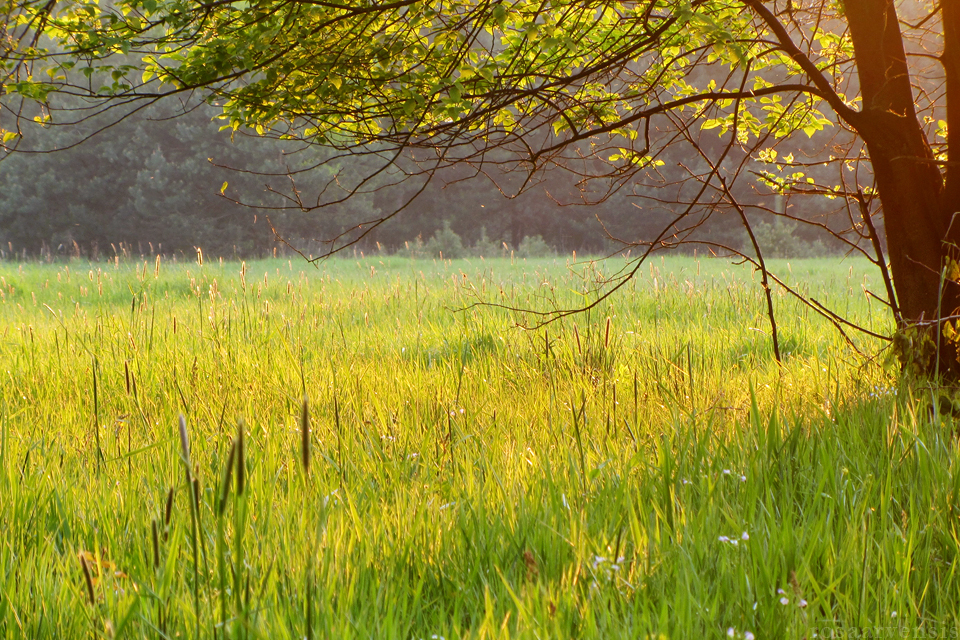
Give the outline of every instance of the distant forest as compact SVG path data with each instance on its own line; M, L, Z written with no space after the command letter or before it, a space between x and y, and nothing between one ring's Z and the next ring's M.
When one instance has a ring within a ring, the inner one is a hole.
M291 206L294 185L304 205L317 200L320 190L327 201L340 199L369 169L370 159L328 160L318 148L299 149L287 142L221 130L215 107L200 105L185 115L155 107L110 126L80 145L75 143L98 129L96 120L84 125L34 127L28 132L23 146L0 163L0 255L112 257L122 242L131 253L193 253L198 246L209 256L252 257L270 254L278 244L270 225L305 254L320 255L329 245L323 243L358 224L390 213L411 197L419 186L415 180L386 188L397 179L386 174L345 202L306 212ZM552 171L517 197L509 198L486 176L471 177L462 169L440 175L402 212L364 237L356 246L359 251L455 256L517 250L528 255L562 252L605 253L624 248L616 239L631 242L654 240L679 210L680 188L661 188L651 200L652 185L626 185L598 204L585 206L577 202L602 199L599 193L581 193L575 177L563 170ZM833 246L812 228L783 221L758 222L757 232L767 240L770 256L797 257L830 253ZM739 249L747 243L736 214L719 212L703 227L711 239ZM823 199L799 198L784 203L792 215L849 226L844 214L825 215L839 205ZM669 185L690 159L665 157L661 183ZM500 175L494 178L509 193L512 177Z

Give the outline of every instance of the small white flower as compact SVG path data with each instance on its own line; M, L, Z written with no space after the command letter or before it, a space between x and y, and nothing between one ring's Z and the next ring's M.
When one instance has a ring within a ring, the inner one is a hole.
M731 540L726 536L719 536L718 540L721 542L728 542Z
M727 636L731 638L735 638L735 630L732 626L727 629Z
M731 475L731 471L729 469L725 469L721 472L725 475Z
M781 597L779 601L781 604L782 605L786 606L785 605L789 604L789 602L788 598L784 597Z
M323 497L323 504L324 508L330 506L331 504L335 506L338 504L338 499L336 493L336 489L334 491L327 495Z
M777 590L777 594L779 595L783 595L786 593L782 588L778 588Z
M741 536L741 539L745 541L749 540L750 538L748 532L744 531Z
M755 640L755 637L753 633L749 631L746 631L744 635L744 640Z
M806 608L808 604L806 600L805 599L801 599L798 603L798 606L801 608Z
M896 612L895 610L891 612L891 616L892 618L896 618L898 614L897 615L897 610Z
M746 480L746 476L741 474L740 479L741 482L745 482Z

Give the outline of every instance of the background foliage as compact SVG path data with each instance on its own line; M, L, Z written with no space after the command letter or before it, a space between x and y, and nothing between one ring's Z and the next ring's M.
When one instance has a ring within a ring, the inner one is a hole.
M222 131L215 109L201 105L173 119L172 105L162 105L115 124L77 147L76 142L100 128L97 120L80 125L32 127L21 150L0 162L0 247L5 253L56 254L113 255L122 241L136 253L190 253L198 246L211 255L252 256L270 253L275 244L267 216L281 234L307 253L320 254L328 240L359 222L396 209L420 187L417 183L393 185L388 176L340 204L309 212L292 209L283 194L289 191L290 179L284 174L319 165L296 179L307 205L334 177L333 196L342 195L349 180L367 170L369 162L360 156L331 160L332 152L316 147L305 149L293 143ZM498 256L505 242L511 251L538 236L549 251L604 253L621 247L613 238L630 242L656 237L681 206L669 203L656 205L637 196L653 194L654 185L622 189L596 206L575 205L580 195L564 172L547 172L540 184L514 198L506 198L497 185L483 178L463 180L472 173L462 167L445 171L404 212L377 229L358 246L359 250L409 251L409 245L428 245L438 232L433 248L423 255L459 257L450 233L456 234L468 254ZM816 246L817 230L786 222L770 228L781 234L774 255L796 257L827 254L833 245ZM738 249L748 246L736 216L717 215L701 233ZM790 214L825 221L832 203L798 199ZM543 255L545 247L524 246L523 256ZM684 154L679 149L674 154L678 163Z

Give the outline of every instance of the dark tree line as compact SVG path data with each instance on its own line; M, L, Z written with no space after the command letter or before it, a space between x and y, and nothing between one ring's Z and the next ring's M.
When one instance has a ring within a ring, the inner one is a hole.
M335 206L303 211L288 205L292 176L306 206L314 197L337 198L337 189L348 189L352 177L369 171L363 158L350 157L332 161L324 150L222 130L215 109L203 105L172 119L173 109L155 107L104 129L82 144L74 144L99 128L96 119L79 126L33 125L25 145L0 163L0 248L6 254L112 256L121 244L134 253L191 253L196 246L213 255L246 257L270 254L277 245L275 232L308 254L319 255L329 248L323 242L351 229L359 222L393 210L416 192L417 184L394 184L389 175ZM675 213L676 206L637 196L656 192L655 187L622 189L593 206L577 206L578 202L594 202L596 185L587 184L585 193L562 172L546 173L540 182L513 198L503 179L469 179L470 169L456 166L440 175L405 211L363 238L358 250L395 252L420 239L424 244L447 225L467 247L518 248L526 238L539 238L552 250L607 253L623 247L618 241L635 242L655 237ZM782 245L780 255L794 258L826 250L813 230L782 223L767 225ZM737 249L745 243L739 220L717 218L703 231ZM833 207L824 200L815 209L798 199L799 217L816 218ZM758 183L749 187L748 191L766 189Z

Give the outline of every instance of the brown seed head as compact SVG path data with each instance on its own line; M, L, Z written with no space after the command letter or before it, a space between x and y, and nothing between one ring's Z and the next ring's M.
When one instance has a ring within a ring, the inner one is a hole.
M307 475L309 473L310 457L310 434L309 415L308 400L306 395L303 400L301 422L301 457L304 471Z

